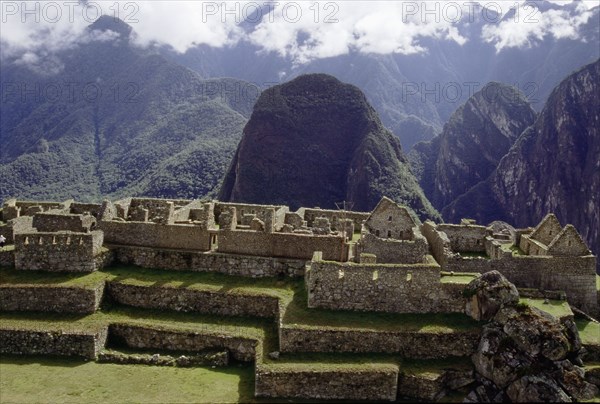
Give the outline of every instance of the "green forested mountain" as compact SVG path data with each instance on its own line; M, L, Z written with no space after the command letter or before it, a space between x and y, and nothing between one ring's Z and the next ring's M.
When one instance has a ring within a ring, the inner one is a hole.
M336 202L349 201L355 210L366 211L373 209L382 196L388 196L413 208L421 218L440 219L439 215L427 200L412 173L397 138L383 126L378 115L358 88L325 74L310 74L301 76L285 84L272 87L262 93L255 107L219 195L221 200L254 203L284 204L296 208L303 206L335 209Z
M9 197L61 199L73 197L85 201L128 195L142 195L160 197L199 197L209 194L218 186L234 152L258 92L257 88L243 81L232 79L203 80L199 74L165 59L134 47L129 42L130 27L120 21L105 16L90 27L76 47L53 56L53 60L33 66L21 60L2 60L1 78L3 89L0 131L0 201ZM52 65L58 72L47 67Z

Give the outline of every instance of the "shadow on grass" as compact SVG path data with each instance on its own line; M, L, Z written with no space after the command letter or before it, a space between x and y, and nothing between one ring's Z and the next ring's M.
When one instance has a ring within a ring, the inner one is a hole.
M88 361L78 358L71 357L67 358L58 356L42 355L25 355L27 356L8 354L4 354L0 356L0 364L29 365L35 364L47 367L63 367L74 368L85 365Z

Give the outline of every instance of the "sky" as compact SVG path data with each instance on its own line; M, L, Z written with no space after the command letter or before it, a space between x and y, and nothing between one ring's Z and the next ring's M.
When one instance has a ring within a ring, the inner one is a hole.
M0 5L0 56L16 59L18 63L28 64L83 42L95 40L109 40L112 36L86 32L85 28L102 14L118 17L132 26L134 30L133 43L141 47L166 45L181 53L199 44L217 47L231 46L241 41L247 41L255 45L260 52L272 52L301 64L316 59L342 55L350 52L414 54L428 51L421 43L425 37L454 42L461 45L474 40L484 41L494 46L497 52L516 47L530 47L546 37L580 39L580 27L592 18L591 9L599 5L600 0L578 1L552 1L559 5L568 5L566 9L552 9L544 11L521 0L477 1L281 1L277 2L255 1L88 1L84 3L73 1L49 1L25 2L1 0ZM473 23L480 23L484 25L480 38L471 38L461 30ZM518 11L502 21L500 16L504 16L515 6Z

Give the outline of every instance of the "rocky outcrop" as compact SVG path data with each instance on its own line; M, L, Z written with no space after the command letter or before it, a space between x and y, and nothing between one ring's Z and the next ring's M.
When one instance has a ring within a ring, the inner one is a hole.
M411 161L418 173L420 166L425 167L419 178L421 185L436 208L442 209L479 182L484 180L490 175L521 133L535 121L535 113L524 95L515 88L501 83L491 82L473 95L467 102L456 110L444 128L440 136L433 141L417 145L412 153Z
M554 212L562 223L571 223L576 227L596 255L600 253L600 209L597 195L600 195L600 177L598 173L600 156L600 99L597 95L600 90L600 60L584 67L567 78L554 90L535 124L523 133L489 178L459 198L443 211L444 218L452 222L467 216L485 224L497 219L508 221L520 227L533 226L550 212Z
M466 291L472 294L472 303L468 306L467 313L477 319L491 319L489 323L485 325L479 344L477 352L471 357L476 370L478 383L467 397L465 402L500 402L509 400L513 402L569 402L593 398L598 392L598 388L586 380L580 356L582 345L573 319L567 318L562 321L545 312L518 302L519 296L514 286L500 274L494 271L483 275L470 283Z
M465 290L464 295L471 298L467 300L466 309L466 313L471 317L477 320L491 320L502 307L506 305L516 304L519 300L519 294L515 286L511 283L498 271L492 271L482 275L471 282Z
M357 87L343 83L331 76L320 74L303 75L285 84L272 87L262 94L255 106L219 195L219 200L252 203L286 204L293 209L303 206L315 206L336 209L335 202L349 201L357 212L372 210L384 194L412 208L423 218L439 217L423 193L412 173L398 141L382 124L378 116Z

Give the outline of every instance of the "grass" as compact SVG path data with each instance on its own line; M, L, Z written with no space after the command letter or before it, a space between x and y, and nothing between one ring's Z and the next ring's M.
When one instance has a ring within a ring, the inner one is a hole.
M102 270L110 280L132 285L166 287L182 287L196 289L229 292L233 291L247 294L275 296L284 299L289 299L294 288L298 287L302 280L269 278L248 278L231 276L227 274L184 271L180 272L149 269L127 266L120 266Z
M16 286L27 285L41 285L63 287L74 287L93 288L97 287L99 283L104 282L107 276L104 272L95 272L87 274L67 273L57 273L34 271L19 271L12 269L0 269L0 285L12 285Z
M508 252L512 252L513 257L514 256L523 256L527 255L518 247L520 246L509 244L502 244L500 248L504 251Z
M443 283L449 283L468 284L474 279L479 276L479 274L473 273L456 273L452 274L448 272L442 272L440 282Z
M594 322L584 319L576 319L576 324L583 344L596 345L600 345L600 323Z
M70 359L3 356L0 362L0 403L45 403L49 402L82 403L104 403L123 402L164 403L168 402L197 403L256 402L253 396L254 388L254 368L250 365L217 369L199 368L179 368L132 365L101 364L93 362L83 362Z
M561 318L574 315L569 305L566 301L556 300L549 300L548 303L544 303L545 299L521 298L520 302L536 308L552 315L557 318Z
M119 307L105 307L100 311L90 315L61 314L51 313L18 313L0 312L0 319L3 328L18 329L75 332L93 332L113 323L121 323L173 330L223 334L263 340L273 327L272 323L258 318L216 316L193 313L183 313L118 306Z
M10 245L5 245L5 246L0 248L0 251L14 251L15 247L14 244L8 244Z
M461 252L458 254L462 257L460 258L481 258L490 259L490 257L484 252Z

